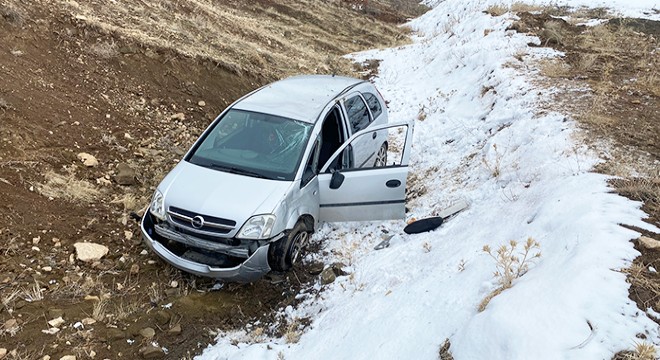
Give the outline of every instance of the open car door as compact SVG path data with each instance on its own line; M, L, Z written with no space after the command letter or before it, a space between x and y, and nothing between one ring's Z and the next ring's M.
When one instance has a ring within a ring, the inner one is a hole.
M370 127L356 133L337 150L322 168L318 176L320 200L320 220L329 222L344 221L362 221L399 219L405 217L405 193L409 159L412 141L413 127L413 122L398 122ZM358 141L364 136L371 136L375 130L387 130L389 147L387 165L382 167L359 168L359 164L352 164L353 150L351 143Z

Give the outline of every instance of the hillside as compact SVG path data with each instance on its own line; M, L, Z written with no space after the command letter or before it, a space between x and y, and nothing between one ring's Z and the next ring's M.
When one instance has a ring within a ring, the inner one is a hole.
M660 341L659 252L645 238L660 239L659 62L659 11L655 0L614 0L605 9L595 0L524 1L461 0L425 1L429 8L407 0L294 1L144 0L136 1L1 0L0 5L0 200L0 357L12 359L108 358L297 359L317 358L362 359L600 359L653 358ZM388 102L391 121L415 120L415 132L407 190L407 221L427 217L462 199L471 206L431 233L406 235L403 221L325 224L314 235L300 268L245 285L219 283L177 271L146 250L130 213L142 213L159 181L209 123L234 99L272 80L299 73L334 73L371 78ZM109 249L100 260L80 261L74 243L93 242ZM373 250L385 234L393 235L389 249ZM323 268L338 274L334 282L323 282L319 273Z
M367 9L346 2L298 1L261 2L187 1L33 1L11 0L0 2L0 145L0 349L7 349L14 358L33 359L46 355L56 359L66 355L101 358L136 357L140 349L154 340L171 349L170 356L181 359L197 352L197 346L206 346L216 328L232 329L256 318L270 319L272 310L295 301L293 295L300 284L260 282L251 286L228 286L222 293L212 292L215 282L189 276L164 265L142 247L138 225L128 215L144 210L155 186L198 135L229 103L255 88L277 78L298 73L327 73L358 74L352 64L341 56L353 51L404 44L410 31L397 24L424 11L413 3L399 1L395 4L373 1ZM91 242L107 247L110 252L99 261L84 262L76 259L75 242ZM146 328L157 329L154 339L146 339L138 334ZM61 317L65 323L51 326L46 322ZM62 329L58 333L46 334L52 327Z

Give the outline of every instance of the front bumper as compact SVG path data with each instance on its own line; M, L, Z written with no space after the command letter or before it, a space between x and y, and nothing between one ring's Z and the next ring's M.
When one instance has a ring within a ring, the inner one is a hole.
M147 210L141 221L141 228L143 239L146 245L161 258L171 265L186 272L201 276L209 277L231 282L247 283L257 280L267 273L271 270L268 263L268 251L270 244L264 245L258 248L246 259L241 263L237 265L228 267L218 267L205 264L186 259L174 253L158 240L153 221Z

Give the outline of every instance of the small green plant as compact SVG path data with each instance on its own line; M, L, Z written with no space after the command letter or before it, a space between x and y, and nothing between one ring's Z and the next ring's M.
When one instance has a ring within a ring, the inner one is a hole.
M513 286L513 281L522 276L529 270L529 266L532 260L541 257L540 244L530 236L523 246L522 250L517 251L518 245L517 241L511 240L508 245L503 245L494 252L487 244L481 249L486 253L496 262L496 270L493 275L497 280L499 286L483 299L479 306L479 312L484 310L492 299L503 291Z

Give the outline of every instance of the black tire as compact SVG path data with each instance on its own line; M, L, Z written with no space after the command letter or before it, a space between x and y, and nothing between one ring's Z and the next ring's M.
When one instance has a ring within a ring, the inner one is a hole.
M298 222L288 234L287 236L271 244L269 248L268 259L269 265L272 270L282 272L288 271L296 264L299 259L301 250L305 246L310 233L303 222Z
M387 154L388 146L386 142L384 142L379 149L378 153L376 154L376 158L374 162L374 167L381 167L386 166L387 162Z

